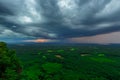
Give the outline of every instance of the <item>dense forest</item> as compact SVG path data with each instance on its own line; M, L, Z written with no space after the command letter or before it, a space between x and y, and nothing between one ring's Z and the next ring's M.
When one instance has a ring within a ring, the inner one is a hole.
M52 46L32 45L17 45L7 46L4 42L0 42L0 80L120 80L119 76L120 76L120 51L119 52L120 48L119 47L93 46Z

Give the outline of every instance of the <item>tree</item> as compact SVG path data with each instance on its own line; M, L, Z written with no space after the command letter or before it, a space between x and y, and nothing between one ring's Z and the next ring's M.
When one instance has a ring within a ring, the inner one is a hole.
M16 55L16 52L13 50L11 50L7 48L7 44L3 42L0 42L0 78L3 79L12 80L14 78L13 80L17 79L18 76L22 69L21 64L20 66L20 62ZM15 75L16 77L16 79L15 78Z

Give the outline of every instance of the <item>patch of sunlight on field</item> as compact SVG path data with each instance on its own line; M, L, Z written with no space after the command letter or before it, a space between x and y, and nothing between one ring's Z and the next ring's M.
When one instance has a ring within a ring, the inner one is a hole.
M116 61L105 57L90 57L90 59L94 61L103 63L104 62L114 62Z

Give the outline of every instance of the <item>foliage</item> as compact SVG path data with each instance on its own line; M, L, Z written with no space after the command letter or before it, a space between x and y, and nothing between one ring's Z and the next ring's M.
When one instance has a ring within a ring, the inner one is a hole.
M103 57L106 55L104 54L98 54L98 56Z
M99 62L115 62L115 61L108 58L102 57L90 57L91 60Z
M17 78L18 76L21 71L21 67L19 59L18 59L14 50L9 50L7 47L6 43L2 42L0 42L0 77L1 79L12 80L16 80L16 76Z
M107 47L101 46L45 46L31 45L33 46L28 45L26 46L13 46L10 48L15 48L17 52L17 56L22 60L24 64L22 73L19 79L22 80L119 80L120 72L120 52L120 48ZM12 73L13 76L14 74L14 70L10 71L9 70L7 74ZM88 54L89 56L85 55L87 56L82 57L81 54ZM58 56L64 57L61 59L57 58L56 55ZM5 59L6 60L5 64L6 63L10 62Z
M15 70L8 68L7 68L4 74L6 80L17 80L19 76L16 72Z
M39 80L39 76L41 73L38 65L36 65L28 67L25 71L22 72L22 77L21 75L22 79L29 80Z
M43 70L47 71L46 72L46 73L51 74L51 73L55 73L61 70L62 66L61 64L55 63L46 63L42 65Z

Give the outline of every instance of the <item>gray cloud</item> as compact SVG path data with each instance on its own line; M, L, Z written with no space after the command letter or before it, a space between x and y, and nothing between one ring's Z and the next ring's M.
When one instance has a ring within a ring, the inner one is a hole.
M16 35L20 37L25 36L22 38L31 38L31 36L38 38L58 39L64 39L68 38L85 36L89 36L107 33L118 31L120 31L120 25L119 20L120 22L120 5L119 7L120 1L118 0L0 0L0 38L7 38L6 33L7 35L9 31L9 36L13 36L11 38Z

